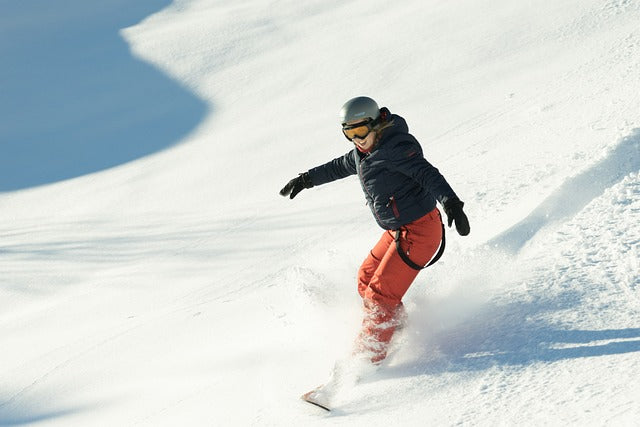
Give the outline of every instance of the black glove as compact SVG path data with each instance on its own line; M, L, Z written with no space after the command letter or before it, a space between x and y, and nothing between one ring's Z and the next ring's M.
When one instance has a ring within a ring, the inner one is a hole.
M448 200L444 204L444 209L447 216L448 221L448 225L450 228L455 220L456 229L458 233L462 236L467 236L470 232L470 227L468 219L466 215L463 210L464 203L457 198Z
M311 188L314 186L309 176L308 172L304 172L306 173L299 174L299 176L289 181L280 191L280 195L285 196L290 195L290 199L292 199L301 191L306 188Z

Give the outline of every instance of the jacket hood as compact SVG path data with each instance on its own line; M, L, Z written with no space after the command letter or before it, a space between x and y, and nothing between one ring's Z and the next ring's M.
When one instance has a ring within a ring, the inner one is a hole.
M392 123L392 126L384 129L382 136L381 141L383 141L394 135L399 134L408 134L409 132L408 126L404 118L396 114L392 114L390 118L390 122Z

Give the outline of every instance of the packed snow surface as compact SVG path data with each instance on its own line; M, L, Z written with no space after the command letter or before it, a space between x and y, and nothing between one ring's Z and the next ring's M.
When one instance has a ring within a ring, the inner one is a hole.
M640 420L640 46L640 2L630 0L354 1L72 0L61 2L31 0L0 3L0 425L87 426L265 425L284 426L343 425L632 425ZM436 265L421 273L405 298L409 319L385 364L340 392L330 414L302 402L298 396L325 381L336 361L347 360L362 314L355 284L356 270L381 232L370 215L356 177L307 190L291 201L277 191L295 175L343 154L351 148L338 129L337 112L346 99L366 94L405 118L430 162L437 166L464 201L472 232L465 238L449 230L446 254Z

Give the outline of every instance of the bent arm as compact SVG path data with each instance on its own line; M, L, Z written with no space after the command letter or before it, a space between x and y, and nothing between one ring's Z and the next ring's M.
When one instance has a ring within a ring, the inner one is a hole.
M417 143L407 142L399 145L394 153L394 165L398 171L410 177L431 193L443 206L449 200L457 200L458 197L449 184L437 168L430 164L422 155L422 151Z

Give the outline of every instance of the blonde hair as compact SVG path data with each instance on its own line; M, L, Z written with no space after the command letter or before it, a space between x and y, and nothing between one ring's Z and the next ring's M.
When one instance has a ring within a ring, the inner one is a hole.
M384 121L376 125L372 130L376 132L376 143L381 139L384 132L387 129L394 126L394 121L392 120L388 120L390 121Z

